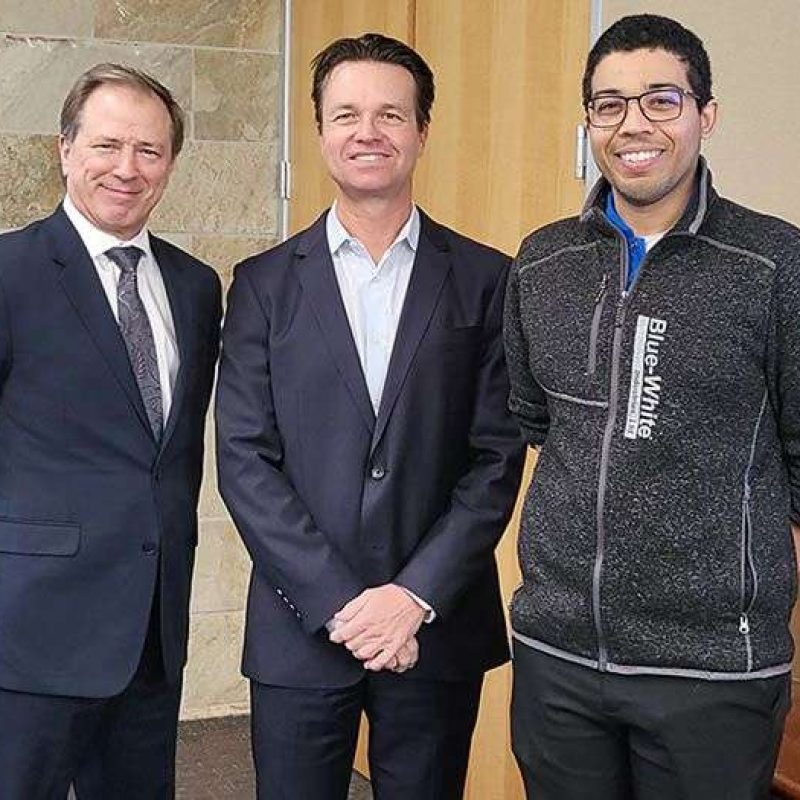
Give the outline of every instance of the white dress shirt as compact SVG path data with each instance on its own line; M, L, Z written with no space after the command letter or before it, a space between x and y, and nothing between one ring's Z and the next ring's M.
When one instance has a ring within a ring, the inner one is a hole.
M161 272L152 252L149 235L146 229L142 229L133 239L124 241L99 229L82 214L67 194L63 202L64 211L76 229L91 257L115 319L119 321L118 312L117 287L121 270L104 252L113 247L136 246L144 252L137 269L137 287L151 326L154 339L163 407L163 418L166 422L170 410L175 384L180 362L174 323Z
M326 218L326 233L338 284L375 413L378 411L396 334L414 262L420 234L420 218L418 209L413 205L408 219L376 265L366 248L359 240L349 234L340 221L334 204Z
M377 415L399 322L413 267L420 235L420 216L417 207L413 206L408 219L377 264L361 242L349 234L337 216L335 202L326 218L326 232L337 281L367 385L373 409ZM426 612L425 622L432 622L436 616L434 609L424 600L406 588L401 586Z

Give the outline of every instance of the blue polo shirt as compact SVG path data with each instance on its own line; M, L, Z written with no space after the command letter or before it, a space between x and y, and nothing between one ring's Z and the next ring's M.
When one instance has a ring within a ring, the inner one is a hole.
M608 219L624 236L628 251L628 269L625 286L626 291L630 288L638 272L647 251L647 241L642 237L637 237L634 232L618 213L613 200L613 192L609 190L606 197L605 212Z

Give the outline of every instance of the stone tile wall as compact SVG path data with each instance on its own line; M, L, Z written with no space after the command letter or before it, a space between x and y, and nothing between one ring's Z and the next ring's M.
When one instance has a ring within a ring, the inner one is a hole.
M50 213L63 195L56 150L60 105L74 79L89 66L102 61L119 61L142 67L170 87L187 113L187 140L168 190L152 220L152 229L216 267L227 286L235 262L276 242L278 234L277 166L279 157L281 62L281 0L0 0L0 231L14 228ZM208 423L206 468L200 508L200 541L195 570L190 649L182 713L185 719L246 711L247 687L239 672L243 619L249 561L216 491L212 426Z

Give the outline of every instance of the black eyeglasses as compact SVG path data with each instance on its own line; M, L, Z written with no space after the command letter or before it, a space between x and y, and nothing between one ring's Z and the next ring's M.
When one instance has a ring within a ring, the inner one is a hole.
M586 104L587 120L591 126L599 128L611 128L620 125L626 118L630 101L635 100L645 118L653 122L665 122L679 118L683 111L685 97L700 99L693 92L677 87L650 90L637 96L602 95L591 98Z

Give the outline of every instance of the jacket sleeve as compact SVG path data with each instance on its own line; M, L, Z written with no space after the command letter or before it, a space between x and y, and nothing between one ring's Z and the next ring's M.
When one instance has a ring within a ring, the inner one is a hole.
M455 486L447 509L425 535L395 581L429 603L438 616L446 617L473 581L484 573L492 562L494 550L509 519L520 483L524 447L517 427L507 409L508 383L502 339L502 312L506 270L502 270L486 313L480 364L477 376L476 398L469 436L471 466Z
M509 408L516 418L528 443L535 447L541 446L545 441L549 427L550 418L545 394L531 373L529 365L529 345L524 331L520 289L521 250L510 271L505 303L503 331L510 383Z
M776 412L779 433L788 474L791 500L790 518L795 524L800 525L800 231L793 229L792 244L777 265L773 303L774 332L773 403Z
M261 301L248 273L239 266L228 296L216 405L218 479L220 491L258 571L297 615L308 634L318 632L340 607L364 590L364 584L317 526L282 469L284 455L281 434L274 409L270 370L269 310Z

